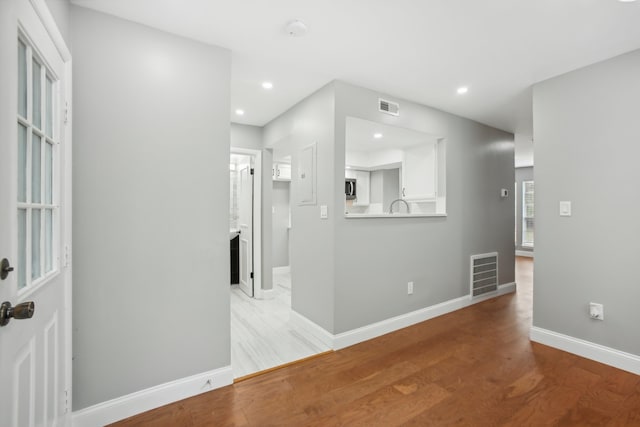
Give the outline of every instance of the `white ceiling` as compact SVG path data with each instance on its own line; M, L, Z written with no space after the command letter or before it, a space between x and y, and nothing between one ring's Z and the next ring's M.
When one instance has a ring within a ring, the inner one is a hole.
M438 108L506 130L527 135L532 135L531 102L531 84L601 60L640 48L640 2L624 3L614 0L239 0L71 0L75 4L104 12L183 36L231 49L233 59L230 115L231 121L262 126L329 81L338 79ZM285 34L284 25L292 19L304 20L309 30L306 36L294 39ZM260 88L264 80L272 81L275 87L268 92ZM456 95L456 87L469 86L468 95ZM232 113L237 107L246 110L242 118Z

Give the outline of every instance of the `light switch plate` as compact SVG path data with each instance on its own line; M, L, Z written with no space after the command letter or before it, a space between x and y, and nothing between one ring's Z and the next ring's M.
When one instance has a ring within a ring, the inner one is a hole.
M560 201L559 204L559 212L560 216L571 216L572 212L571 205L571 201Z
M328 210L327 205L321 205L320 208L320 218L323 219L327 219L328 217Z

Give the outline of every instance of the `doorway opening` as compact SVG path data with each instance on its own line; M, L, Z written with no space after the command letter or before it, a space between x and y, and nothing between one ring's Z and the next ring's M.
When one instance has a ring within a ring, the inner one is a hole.
M291 160L268 150L240 150L232 147L230 161L230 221L231 285L230 299L231 317L231 363L235 380L239 381L331 350L327 346L290 321L292 309L292 288L290 266L289 234L291 230L290 186L291 182ZM246 195L250 187L253 197ZM245 213L252 212L252 219ZM249 175L252 168L255 174Z

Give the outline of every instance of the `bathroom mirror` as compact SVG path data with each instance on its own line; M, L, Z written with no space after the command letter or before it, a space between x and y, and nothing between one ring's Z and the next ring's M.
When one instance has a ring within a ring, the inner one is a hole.
M345 217L351 218L424 216L446 216L446 139L441 136L393 126L353 117L347 117L346 122L345 149Z

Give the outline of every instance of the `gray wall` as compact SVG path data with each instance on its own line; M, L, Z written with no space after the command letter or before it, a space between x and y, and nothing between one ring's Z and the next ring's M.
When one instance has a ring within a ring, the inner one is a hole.
M289 266L289 211L290 189L290 182L278 181L273 182L272 204L274 211L272 221L272 255L273 267Z
M334 223L337 216L342 214L342 204L338 210L335 204L334 124L334 95L333 84L328 84L265 126L263 132L265 147L271 147L276 143L285 139L290 142L292 161L291 204L292 226L290 237L292 292L292 308L328 331L333 331L334 311ZM300 206L296 200L297 171L299 151L313 143L317 143L317 204ZM323 204L328 206L329 219L320 219L320 208ZM344 162L340 167L344 175ZM341 182L345 179L342 174Z
M341 82L336 82L336 109L335 158L333 206L343 206L344 153L346 116L351 116L445 136L447 145L447 218L346 219L341 215L335 215L335 322L334 333L339 333L469 294L469 257L473 254L499 251L499 284L514 282L514 198L500 199L500 188L514 188L514 152L513 135L448 113ZM377 112L378 97L400 102L400 117ZM407 281L414 281L414 295L407 295Z
M262 127L241 124L231 123L230 130L230 146L236 148L241 148L258 150L262 150L263 146L262 141Z
M637 260L640 249L638 238L640 234L640 200L638 196L640 145L640 122L637 115L640 110L640 50L542 82L534 87L535 182L536 225L535 270L533 325L634 354L640 356L640 342L637 331L640 320ZM604 321L590 320L588 313L588 302L604 303ZM559 201L572 201L572 217L559 217Z
M516 203L516 222L515 226L516 232L516 250L522 251L533 252L533 248L529 247L522 247L522 232L523 198L523 188L522 183L525 181L532 181L534 178L534 167L521 167L515 169L516 185L517 189L516 194L517 198ZM535 236L534 241L535 243Z
M175 36L137 24L73 6L71 23L74 51L74 184L73 403L76 410L139 390L230 364L228 200L230 52Z

